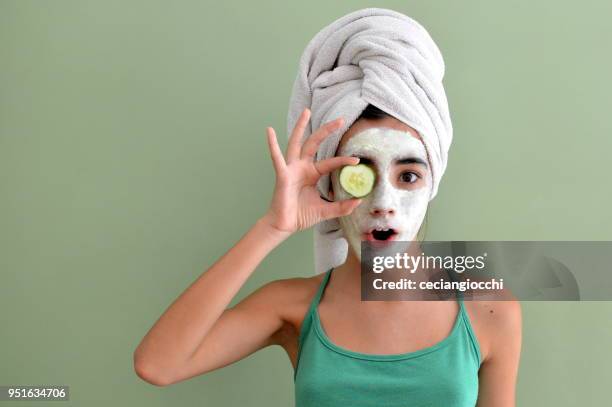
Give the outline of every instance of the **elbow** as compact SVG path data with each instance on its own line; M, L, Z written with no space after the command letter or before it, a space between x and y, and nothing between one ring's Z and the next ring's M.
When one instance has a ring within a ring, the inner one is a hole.
M139 378L148 383L160 387L164 387L174 383L168 375L164 373L164 369L159 367L142 357L136 355L135 352L133 363L134 371Z

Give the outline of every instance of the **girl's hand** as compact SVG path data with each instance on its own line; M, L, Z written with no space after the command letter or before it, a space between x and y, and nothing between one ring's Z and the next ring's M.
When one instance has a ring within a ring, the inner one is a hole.
M302 146L301 142L304 130L310 118L310 109L305 109L298 120L289 140L286 161L279 146L274 129L267 127L267 140L276 176L275 188L271 204L269 209L263 218L270 226L282 232L291 233L306 229L323 220L348 215L362 200L354 198L330 203L321 197L316 187L316 183L321 176L346 165L356 165L360 159L356 157L335 157L315 162L314 157L322 140L342 124L342 118L326 123L310 136Z

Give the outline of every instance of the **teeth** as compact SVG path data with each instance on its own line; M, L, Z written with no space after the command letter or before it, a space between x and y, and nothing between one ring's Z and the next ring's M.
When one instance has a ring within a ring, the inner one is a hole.
M376 227L375 230L378 231L387 231L391 228Z

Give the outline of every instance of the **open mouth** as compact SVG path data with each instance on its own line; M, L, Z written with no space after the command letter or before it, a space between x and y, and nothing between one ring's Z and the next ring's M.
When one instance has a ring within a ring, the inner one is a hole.
M384 241L392 240L397 233L396 229L390 228L384 228L380 229L377 229L371 230L368 237L372 238L367 240Z

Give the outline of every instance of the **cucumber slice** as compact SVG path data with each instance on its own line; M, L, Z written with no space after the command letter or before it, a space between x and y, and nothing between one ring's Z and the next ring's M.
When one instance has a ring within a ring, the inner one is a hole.
M355 197L358 198L364 197L372 191L375 179L375 174L371 167L365 164L358 164L356 165L350 165L344 166L341 170L339 177L340 184L346 192Z

